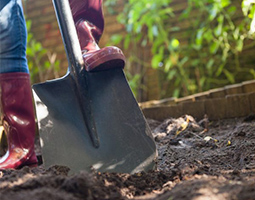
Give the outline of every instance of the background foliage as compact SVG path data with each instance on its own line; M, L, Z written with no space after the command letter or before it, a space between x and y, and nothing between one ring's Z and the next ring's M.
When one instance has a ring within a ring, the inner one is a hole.
M113 35L112 40L113 45L123 41L125 49L134 48L137 44L150 47L152 56L150 65L144 65L144 67L152 67L158 70L165 81L162 84L161 97L172 96L179 97L221 86L228 84L236 83L238 80L255 78L255 70L240 65L240 54L244 49L254 45L255 23L255 0L244 0L238 4L234 3L230 0L187 0L188 5L181 15L176 18L175 11L171 6L172 0L163 0L159 1L151 0L128 0L123 11L118 17L118 21L124 25L126 29L126 35ZM172 26L168 19L181 20L189 19L193 10L197 11L195 19L190 20L192 30L188 31L189 39L188 44L183 44L179 38L171 36L180 30L179 26ZM234 19L236 12L242 8L243 18L237 22ZM136 56L136 52L131 50L131 62L141 62ZM108 0L104 3L108 5L114 5L117 0ZM135 79L137 85L142 78L138 79L136 74ZM233 61L231 65L227 65L229 60ZM247 45L243 46L247 40Z
M55 58L57 57L56 53L52 53L46 49L42 47L42 44L36 40L30 30L31 30L31 26L32 24L31 20L26 20L27 32L28 32L27 43L27 51L26 51L29 69L32 83L43 82L49 79L54 78L58 78L59 76L58 71L59 73L59 67L60 61Z

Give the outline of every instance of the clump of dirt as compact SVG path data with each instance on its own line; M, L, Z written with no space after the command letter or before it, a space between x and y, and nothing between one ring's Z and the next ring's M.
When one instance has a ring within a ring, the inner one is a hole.
M2 170L0 174L0 200L32 199L37 200L46 199L50 200L67 199L77 200L86 199L92 200L99 199L148 199L152 200L175 199L191 199L195 200L204 199L224 199L228 200L233 199L254 199L255 194L255 118L253 115L246 118L232 119L216 121L211 122L206 117L200 121L196 121L192 116L186 115L179 118L170 118L161 123L150 118L148 122L151 127L158 151L157 169L149 172L142 172L131 175L119 173L100 173L95 171L85 172L84 171L74 175L68 175L69 168L64 166L53 166L49 169L45 169L41 166L34 168L25 167L19 170Z

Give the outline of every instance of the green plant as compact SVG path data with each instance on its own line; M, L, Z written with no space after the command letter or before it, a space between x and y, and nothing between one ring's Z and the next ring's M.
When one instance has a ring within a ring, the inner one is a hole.
M28 32L27 43L27 52L26 50L27 57L30 73L32 83L41 82L42 82L50 78L55 78L59 77L59 73L58 75L60 61L56 59L56 53L52 53L47 50L47 49L43 48L41 43L35 40L33 35L30 30L31 30L31 24L32 24L31 20L26 20L27 32Z
M114 35L112 38L113 43L123 42L125 48L133 48L138 45L147 46L151 49L152 57L150 66L161 71L168 84L165 83L162 92L162 97L167 96L183 96L236 82L242 79L240 76L254 78L254 70L240 65L240 60L239 55L243 50L245 40L254 40L254 0L243 0L242 7L245 17L237 22L234 17L240 10L241 6L237 1L233 3L229 0L187 0L188 4L187 8L183 11L182 15L177 17L174 10L171 6L171 0L156 1L152 0L142 0L138 1L132 0L128 0L123 11L119 16L117 20L126 26L126 35ZM185 31L189 39L188 44L183 44L177 33L180 29L178 25L172 28L169 19L175 19L171 21L189 21L191 29ZM136 51L130 50L133 63L137 61L147 63L136 58ZM195 10L196 16L191 15ZM166 91L168 87L171 91Z
M139 82L140 84L141 75L137 74L133 75L129 72L127 70L126 76L130 87L134 95L135 96L137 97L138 95L138 91L140 86Z
M254 34L255 32L255 0L243 0L242 3L242 8L244 15L250 19L250 27L249 34Z
M196 72L194 77L197 81L193 81L193 91L190 90L191 93L199 91L207 90L211 88L236 82L234 77L244 69L240 67L238 55L243 50L243 42L247 35L243 21L237 26L232 19L236 11L236 6L232 5L229 0L208 0L204 1L190 0L188 2L188 8L186 9L181 17L186 19L189 15L191 10L197 10L198 15L197 19L193 22L193 26L195 29L191 35L191 42L186 50L185 55L189 57L189 64ZM228 58L233 56L235 59L235 68L230 69L226 67ZM193 54L194 56L189 56Z
M125 24L126 28L127 34L123 35L116 34L111 37L112 44L119 44L122 40L125 48L132 52L129 58L130 62L134 65L141 65L144 67L149 67L152 65L145 61L140 59L137 55L139 54L139 50L138 46L145 48L149 45L152 50L153 54L152 63L153 67L157 67L161 64L158 61L162 59L162 54L166 48L174 51L178 45L178 41L175 39L169 39L167 30L165 30L165 22L169 17L173 17L174 15L171 8L168 7L169 3L173 0L164 0L160 1L148 0L139 0L141 1L130 0L126 5L123 12L118 16L118 20L123 24ZM139 88L142 83L141 82L145 70L141 70L139 79L134 75L136 77L135 81L136 85L135 88ZM110 0L106 1L107 5L114 4L117 0Z
M195 0L189 0L190 5L184 14L185 16L189 11L191 9L198 9L199 5L200 16L200 20L197 20L194 24L196 30L193 35L193 40L191 43L191 50L197 51L197 56L201 50L204 52L200 57L192 59L192 62L199 67L199 73L200 81L196 83L202 90L209 89L213 86L219 86L231 83L235 83L239 74L250 73L248 68L241 67L239 61L240 61L239 56L243 49L244 41L252 38L248 31L247 26L248 24L246 18L244 18L238 23L235 22L234 16L237 9L237 5L232 4L230 0L210 0L199 2ZM233 59L235 63L231 64L235 67L229 67L228 65L229 59ZM207 56L206 62L204 61Z

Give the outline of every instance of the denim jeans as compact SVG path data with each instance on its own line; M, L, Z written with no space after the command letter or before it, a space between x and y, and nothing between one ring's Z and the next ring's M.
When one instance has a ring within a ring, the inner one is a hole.
M21 0L0 0L0 73L19 72L24 72L29 73L26 56L26 44L27 38L26 25L23 12Z

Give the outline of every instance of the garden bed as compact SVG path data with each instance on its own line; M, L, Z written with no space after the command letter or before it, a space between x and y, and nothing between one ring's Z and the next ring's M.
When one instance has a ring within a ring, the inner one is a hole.
M157 170L130 175L130 174L87 172L81 172L75 175L68 175L68 167L64 166L54 166L46 170L41 166L34 168L25 167L19 170L3 170L0 175L0 200L11 200L30 199L37 200L45 199L49 200L68 199L76 200L87 199L148 199L152 200L189 199L197 200L206 198L215 200L230 199L254 199L255 193L255 116L251 115L247 117L210 121L207 117L197 122L191 115L183 115L182 117L176 118L168 118L161 122L148 118L148 122L151 127L158 151Z

